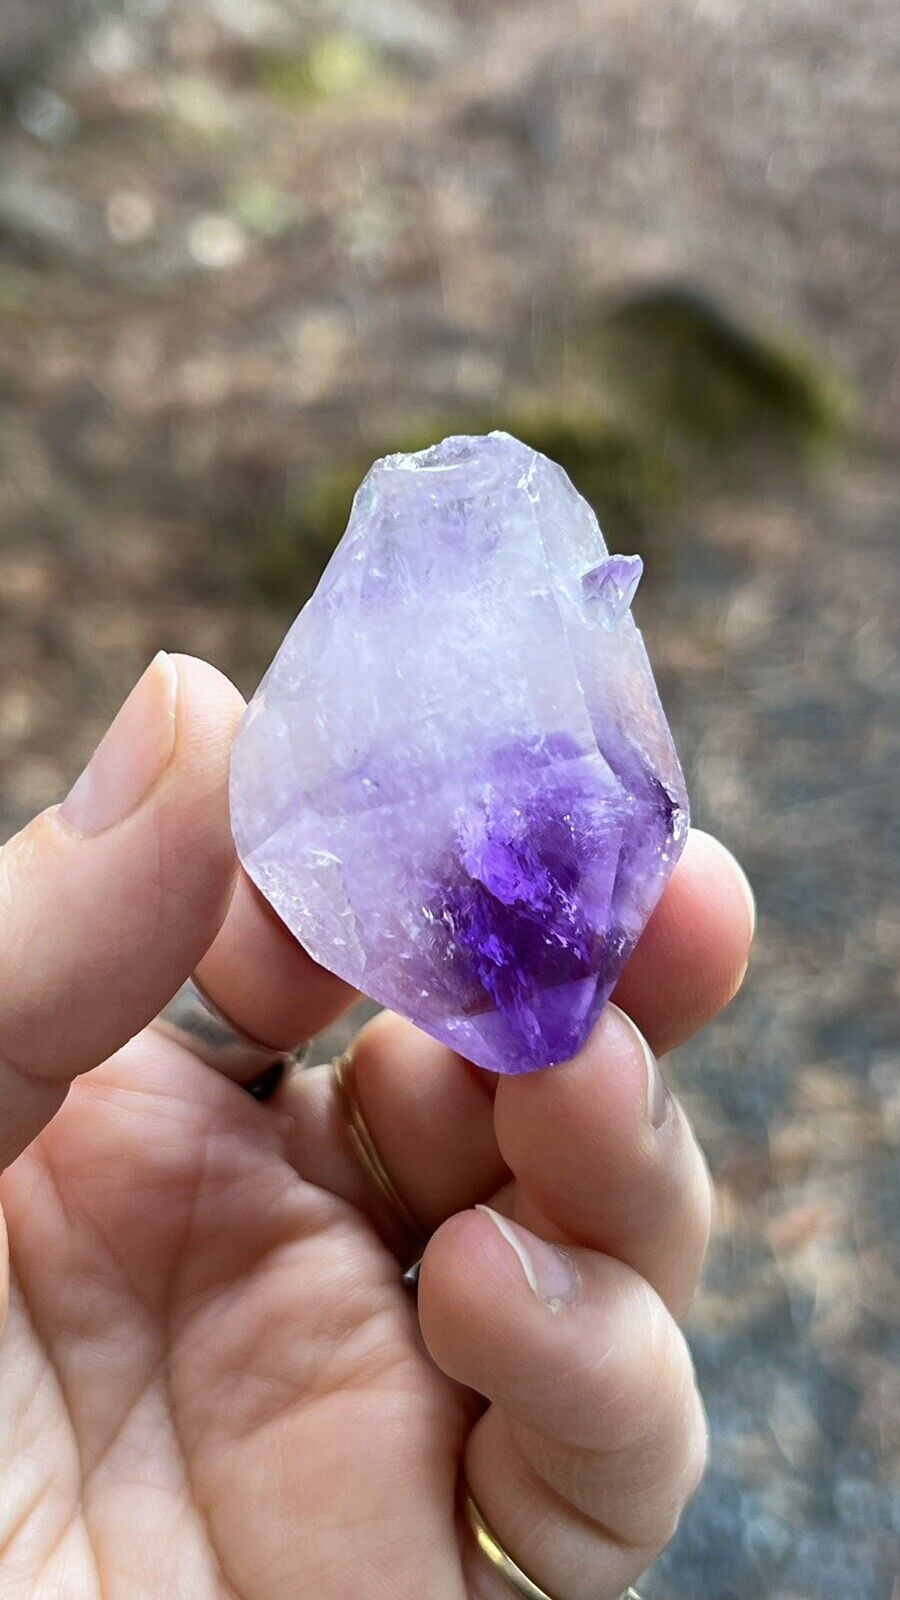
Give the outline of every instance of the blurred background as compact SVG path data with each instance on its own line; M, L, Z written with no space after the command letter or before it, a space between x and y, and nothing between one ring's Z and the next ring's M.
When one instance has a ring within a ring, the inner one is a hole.
M888 1600L900 1561L896 1137L900 1118L895 1046L899 915L896 898L898 457L891 413L896 294L898 40L892 0L231 0L3 0L0 9L0 837L61 795L147 660L158 647L202 653L251 691L342 530L352 489L375 454L503 425L559 458L598 508L611 548L644 553L648 573L636 603L687 773L697 822L719 833L746 863L759 896L759 941L744 996L672 1065L718 1180L721 1226L690 1332L714 1434L711 1471L674 1544L642 1586L648 1600Z

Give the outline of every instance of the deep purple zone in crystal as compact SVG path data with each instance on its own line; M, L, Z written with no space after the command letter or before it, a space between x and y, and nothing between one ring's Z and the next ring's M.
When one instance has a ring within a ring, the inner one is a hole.
M442 876L425 911L443 937L441 956L466 1013L474 1016L491 1004L504 1019L520 1071L570 1056L583 1041L583 1014L576 1008L552 1005L552 991L563 994L591 979L593 1015L608 998L634 941L620 913L632 890L631 876L638 852L656 840L663 849L671 834L677 804L633 752L620 752L632 790L627 798L594 781L574 741L563 733L552 736L540 751L523 744L503 747L488 766L488 799L459 818L457 849L442 863Z

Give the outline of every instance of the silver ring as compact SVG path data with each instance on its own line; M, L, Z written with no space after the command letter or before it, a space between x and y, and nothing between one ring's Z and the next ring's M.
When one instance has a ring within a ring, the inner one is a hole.
M156 1019L156 1025L177 1043L187 1046L195 1055L227 1077L245 1085L297 1059L296 1054L274 1050L236 1028L214 1005L193 979L187 981Z

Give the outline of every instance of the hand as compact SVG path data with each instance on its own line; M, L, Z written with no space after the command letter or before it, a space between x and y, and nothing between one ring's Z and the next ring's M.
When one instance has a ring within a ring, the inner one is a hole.
M461 1462L481 1508L516 1561L558 1600L613 1600L666 1543L704 1465L706 1429L678 1319L690 1302L706 1247L711 1205L709 1176L682 1110L669 1095L639 1029L658 1053L682 1041L729 999L741 981L752 933L752 905L739 868L715 841L695 833L619 989L584 1052L569 1064L525 1079L491 1080L401 1020L384 1014L362 1031L355 1053L358 1099L386 1167L429 1234L417 1304L399 1280L404 1231L353 1154L328 1069L295 1074L263 1105L162 1034L152 1020L192 970L233 1022L274 1048L290 1047L334 1018L353 996L314 965L234 868L226 805L228 751L242 702L234 689L202 662L158 657L65 804L38 817L0 853L0 1192L9 1240L8 1314L0 1350L0 1597L5 1600L491 1600L511 1595L474 1547L456 1509ZM0 1319L8 1297L0 1223Z

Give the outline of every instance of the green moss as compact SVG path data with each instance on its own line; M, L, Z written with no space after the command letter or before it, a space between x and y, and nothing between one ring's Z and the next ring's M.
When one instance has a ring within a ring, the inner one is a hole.
M559 462L594 506L618 548L625 541L643 550L654 537L654 514L677 501L681 485L675 469L619 424L594 412L544 402L521 402L496 415L427 417L405 427L367 453L327 464L294 484L278 512L262 519L257 528L255 569L260 590L276 604L309 591L347 526L354 494L373 459L388 451L418 451L454 432L480 433L502 427Z
M228 194L229 212L246 228L260 237L274 239L280 237L294 224L303 221L305 214L303 202L279 188L260 180L251 180L233 185Z
M174 73L161 81L162 96L160 112L150 113L151 120L161 119L161 127L166 137L179 149L189 153L216 150L228 145L237 135L234 103L211 75L198 73Z
M262 512L256 520L253 567L256 582L262 594L275 605L294 608L298 598L310 592L346 526L353 495L362 475L352 465L336 463L289 488L281 507Z
M514 409L502 426L559 463L595 509L602 524L614 530L617 542L625 537L640 538L655 513L673 505L680 496L682 487L679 470L623 420L589 408L551 407L545 404Z
M307 50L299 52L270 50L260 51L256 61L256 77L259 87L276 102L290 109L300 109L353 99L379 97L389 85L390 80L384 62L364 41L350 32L337 31L321 35Z
M0 271L0 316L14 315L25 310L32 295L32 285L27 275L12 268L4 266Z
M849 393L807 353L765 333L743 326L706 294L687 286L657 286L601 308L578 346L603 382L613 389L643 435L661 440L668 456L698 451L708 454L749 454L763 448L812 460L830 451L841 439L854 409Z
M612 548L632 548L651 556L651 577L666 569L679 504L707 487L743 489L760 459L760 449L805 464L831 450L846 430L851 408L847 393L807 357L739 325L710 300L690 289L663 287L603 306L577 333L562 362L555 360L557 377L537 391L513 393L491 413L426 415L373 442L371 451L333 461L294 485L281 513L259 531L257 568L263 589L279 599L309 589L346 527L354 492L374 457L389 451L418 450L451 433L505 429L560 463L595 509Z

